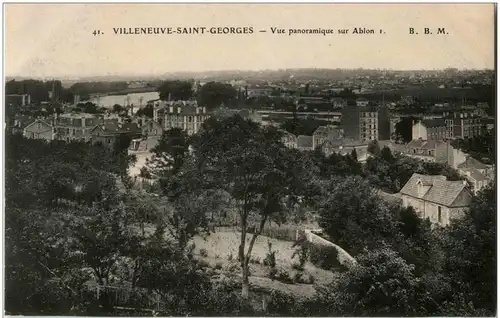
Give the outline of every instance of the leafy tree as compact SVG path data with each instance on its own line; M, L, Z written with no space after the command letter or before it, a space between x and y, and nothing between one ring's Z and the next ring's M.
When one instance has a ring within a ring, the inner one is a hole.
M395 136L396 140L399 140L404 142L405 143L409 143L412 139L412 125L414 121L418 121L419 119L415 117L411 116L409 117L403 117L395 126Z
M153 105L149 104L144 107L139 109L136 113L136 116L141 117L141 116L145 116L149 118L153 118L154 116L154 110Z
M319 296L324 304L338 315L361 316L415 316L427 314L422 309L422 304L429 300L418 293L419 281L414 272L414 266L407 264L396 252L383 247L376 250L363 253L358 259L358 266L351 270L341 275L340 279L324 289L319 288Z
M113 105L112 111L115 113L120 113L124 111L125 109L125 108L118 104L114 104L116 105Z
M166 100L170 98L172 100L189 100L193 95L192 87L192 83L188 81L171 80L167 80L162 83L158 88L159 96L161 100Z
M175 175L180 170L189 151L190 139L186 132L179 128L174 128L164 132L156 146L152 150L154 155L152 159L148 164L153 173L163 178L169 175Z
M475 308L483 308L494 314L496 307L496 241L496 185L493 184L480 192L473 200L464 218L452 222L450 230L450 239L447 243L446 271L451 277L452 285L454 290L463 292L467 303L472 302Z
M376 154L376 153L380 152L381 149L379 144L377 140L372 140L368 145L368 152L372 154Z
M301 173L306 167L288 165L293 163L288 151L281 142L281 136L277 130L261 128L255 123L249 120L245 120L239 116L235 116L218 121L214 120L207 123L195 147L195 154L197 159L213 186L228 193L231 197L239 214L241 237L238 255L242 270L242 296L248 299L249 285L249 263L253 247L257 238L261 234L265 224L270 219L281 223L287 216L284 212L285 197L295 196L292 189L284 185L291 175ZM257 219L258 223L246 250L248 228L252 219Z
M368 182L357 176L355 177L350 176L345 178L333 178L323 185L323 193L318 203L319 220L318 222L321 227L333 242L341 246L352 255L358 254L365 248L376 247L384 241L391 244L397 229L397 221L394 208L385 202L380 200L373 189Z
M198 93L198 103L210 109L216 108L223 104L227 106L234 102L237 96L237 91L233 86L229 84L225 84L218 82L209 82L201 87Z

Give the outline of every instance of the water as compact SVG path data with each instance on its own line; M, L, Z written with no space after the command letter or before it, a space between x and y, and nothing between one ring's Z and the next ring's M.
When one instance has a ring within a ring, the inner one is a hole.
M104 96L97 98L92 98L90 101L94 103L100 107L111 108L116 104L123 106L132 105L132 104L137 107L141 105L144 106L146 105L147 101L152 100L159 99L159 92L147 92L145 93L133 93L125 95L112 95ZM142 96L142 102L140 101Z

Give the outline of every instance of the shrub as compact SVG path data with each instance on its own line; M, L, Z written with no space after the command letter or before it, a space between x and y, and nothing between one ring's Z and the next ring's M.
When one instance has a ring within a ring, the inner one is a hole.
M206 249L200 249L200 255L203 257L208 257L208 253Z
M276 255L275 257L276 251L272 251L272 244L269 240L268 242L268 252L265 259L264 260L263 264L272 268L275 268L276 266Z
M210 265L207 261L203 260L198 260L198 262L199 266L205 268L210 267Z
M302 278L302 274L300 273L295 273L294 277L293 279L294 283L305 283L305 282Z
M276 280L277 280L283 283L289 284L293 284L294 282L292 278L290 276L288 272L289 271L283 270L279 270L277 274Z
M275 279L278 272L278 270L274 267L269 270L269 275L268 275L270 279L274 280Z
M222 267L222 263L218 263L215 265L215 269L220 270L221 270L223 266Z
M292 263L292 268L298 271L303 271L304 269L304 265L295 263L293 265Z
M257 258L251 258L249 262L252 263L256 264L260 264L261 262L260 258L256 257Z
M309 275L308 279L308 283L310 284L314 284L315 282L315 277L311 275Z
M233 259L233 255L231 252L228 256L228 261L232 261Z

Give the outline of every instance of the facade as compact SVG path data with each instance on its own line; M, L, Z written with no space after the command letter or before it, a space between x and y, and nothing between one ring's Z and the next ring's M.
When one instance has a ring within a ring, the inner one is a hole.
M484 131L483 119L475 115L466 113L454 113L445 117L445 121L451 138L470 138L481 135Z
M430 140L439 141L449 139L450 135L449 130L446 123L444 119L426 119L413 123L412 128L412 139L415 140L421 139L424 140Z
M476 194L489 184L495 177L495 173L492 165L484 164L473 158L467 155L465 161L464 161L456 166L460 174L466 178L472 186L472 190L474 194Z
M299 135L297 138L297 149L305 151L306 150L313 150L313 137L311 136Z
M31 104L31 96L28 94L7 94L5 100L6 105L18 106L18 107L27 105Z
M359 107L365 107L369 105L369 101L366 98L360 97L356 99L356 105Z
M91 114L81 113L77 114L61 114L56 120L56 139L63 140L68 142L72 140L90 141L92 136L90 131L95 127L100 124L100 119L96 116Z
M55 139L55 134L56 130L54 126L50 123L40 119L38 119L33 122L24 128L23 134L25 138L40 139L47 140L45 141L50 141Z
M148 137L160 137L163 133L163 127L159 123L152 120L148 120L141 126L142 134L143 136Z
M390 139L390 127L389 112L387 107L383 106L376 110L374 107L360 107L359 120L360 138L359 138L361 142L376 140L386 140Z
M91 138L92 144L100 143L108 147L114 147L118 139L122 136L127 136L132 139L136 138L141 137L142 133L141 129L135 124L120 124L116 125L111 123L95 126L91 131Z
M330 100L331 102L334 110L335 109L344 109L346 106L347 108L347 100L344 99L340 97L334 97Z
M315 149L322 146L326 141L333 140L341 140L344 138L344 134L342 129L336 126L330 125L326 125L328 126L322 126L317 128L312 137L313 137L313 148Z
M12 133L17 134L23 134L24 132L24 128L31 123L35 121L35 120L32 116L20 115L15 115L11 128Z
M173 128L179 128L185 131L189 135L195 134L200 130L202 123L210 117L210 114L206 112L206 107L198 107L197 102L195 101L161 101L156 104L154 111L154 121L159 122L162 126L164 130L169 130Z
M428 218L433 223L442 226L449 225L451 220L462 217L465 210L471 203L472 195L468 189L465 181L447 181L445 176L433 176L414 173L410 179L400 191L400 195L404 206L410 206L414 208L419 216L424 219Z
M289 148L293 148L291 149L297 148L297 137L293 134L289 132L284 130L280 130L280 133L281 131L283 135L281 139L281 140L286 147Z

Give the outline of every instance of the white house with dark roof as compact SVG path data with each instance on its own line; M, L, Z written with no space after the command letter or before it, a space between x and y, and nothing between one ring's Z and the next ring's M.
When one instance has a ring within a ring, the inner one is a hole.
M317 128L313 134L313 148L322 147L325 142L330 141L341 141L344 137L343 129L339 128L338 126L332 125L327 125L325 126L321 126Z
M445 176L438 175L434 176L414 173L410 179L399 192L404 206L409 206L413 207L421 218L429 218L431 222L443 226L449 225L451 220L462 217L465 210L470 204L472 198L472 194L468 189L465 181L447 181Z
M494 168L490 165L485 164L469 156L466 156L466 160L463 162L457 165L457 169L461 175L465 177L469 182L472 186L472 191L476 194L482 189L488 185L495 177Z

